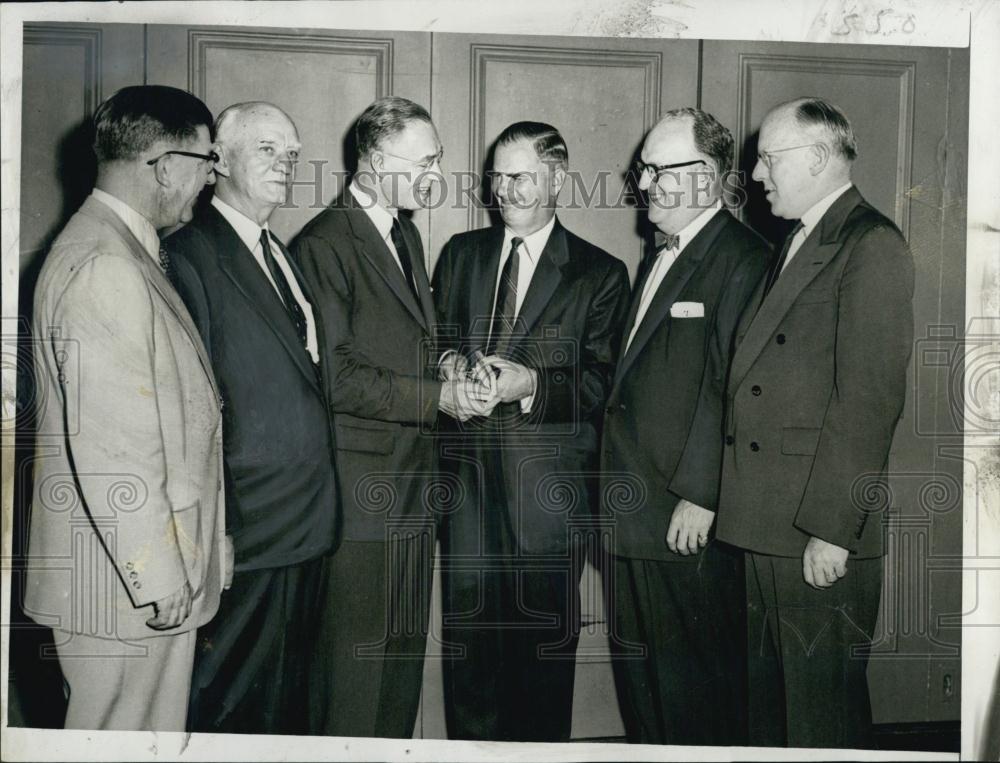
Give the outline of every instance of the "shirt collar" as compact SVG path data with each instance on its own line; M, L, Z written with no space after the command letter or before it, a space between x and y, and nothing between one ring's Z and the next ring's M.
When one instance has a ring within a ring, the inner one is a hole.
M829 209L836 200L852 186L851 181L839 187L818 201L808 210L801 216L800 221L804 230L805 236L808 236L816 225Z
M96 200L106 205L118 216L147 252L155 261L159 262L159 252L160 242L156 230L146 217L116 197L98 188L94 188L91 195Z
M211 203L229 223L246 247L253 253L260 240L261 230L267 230L270 238L270 233L266 222L261 226L241 212L222 200L217 196L213 196Z
M396 220L397 210L390 211L378 204L367 192L363 190L352 180L348 187L349 191L365 211L383 239L389 241L393 224Z
M526 236L520 236L523 242L520 251L526 253L532 264L536 265L554 228L556 218L554 214L547 223L540 229ZM518 235L505 226L502 252L508 252L512 239Z
M678 233L678 245L677 254L679 254L698 234L707 224L718 211L722 209L722 203L721 199L717 199L713 205L703 211L693 220Z

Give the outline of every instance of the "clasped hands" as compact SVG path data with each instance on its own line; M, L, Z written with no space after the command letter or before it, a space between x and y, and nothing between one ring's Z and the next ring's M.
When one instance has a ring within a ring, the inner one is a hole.
M439 402L440 409L457 420L464 422L475 416L489 416L497 404L515 402L533 395L537 387L537 372L525 366L495 355L487 356L477 353L475 363L470 363L468 358L458 352L451 352L443 358L439 367L440 376L443 382Z

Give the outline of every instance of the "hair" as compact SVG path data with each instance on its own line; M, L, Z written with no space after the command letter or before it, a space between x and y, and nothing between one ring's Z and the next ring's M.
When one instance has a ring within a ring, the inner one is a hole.
M202 101L190 93L173 87L154 85L124 87L102 103L94 115L95 136L94 149L99 163L134 159L158 142L184 142L197 137L197 128L203 125L211 132L213 123L212 114Z
M538 158L543 162L549 165L556 165L565 170L568 166L568 149L564 139L555 127L546 123L527 121L522 121L510 125L501 132L495 143L496 147L507 145L523 140L528 141L532 146Z
M421 121L432 124L430 115L425 108L414 102L398 96L387 96L378 99L368 106L358 119L354 126L357 155L360 158L367 156L371 151L376 150L385 139L393 137L404 130L408 123L415 121Z
M250 101L233 104L225 108L218 116L215 121L214 130L215 139L221 142L226 140L234 122L240 117L256 110L263 111L271 110L282 115L292 123L291 117L279 107L270 102L260 101Z
M852 127L847 117L837 106L817 97L807 97L789 102L787 106L794 108L792 113L797 123L803 127L819 127L827 133L831 140L831 147L835 152L848 161L853 161L858 155L856 138Z
M732 168L734 153L734 140L729 130L719 122L712 114L693 107L684 107L668 111L661 116L660 123L670 120L682 120L688 118L692 119L692 132L696 149L711 159L719 176L723 176Z

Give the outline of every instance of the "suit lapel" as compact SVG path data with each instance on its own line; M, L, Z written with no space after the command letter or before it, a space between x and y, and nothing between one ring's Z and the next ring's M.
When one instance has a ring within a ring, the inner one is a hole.
M803 290L826 266L842 247L841 229L851 211L864 201L859 192L852 186L828 210L780 275L762 305L763 282L759 284L738 331L736 348L730 373L730 385L736 389L782 320ZM752 313L752 305L760 305L756 313Z
M297 334L284 304L250 251L225 219L213 206L209 205L195 224L200 224L215 247L220 268L244 296L251 307L260 314L266 324L279 340L303 374L313 385L317 384L316 375L310 359ZM279 246L287 262L292 263L292 258L288 256L285 248L279 242ZM294 265L291 265L301 287L304 282Z
M511 339L511 344L518 342L529 334L550 302L562 279L562 270L569 261L568 249L565 231L557 220L537 263L517 317Z
M417 302L400 268L378 230L366 212L348 190L333 205L348 211L347 219L357 249L376 271L397 298L428 333L433 323L429 319L433 313L425 271L422 278L427 294L427 300L431 307L430 311L425 313L424 294L421 292L421 305ZM402 226L403 233L412 254L422 252L422 246L418 246L406 232L407 226ZM422 262L414 266L414 275L419 292L421 279L417 275L418 271L424 271Z
M503 242L503 226L493 226L479 239L478 250L472 253L473 274L469 282L470 293L469 336L482 338L483 349L485 349L492 322L493 305Z
M638 328L619 365L615 378L616 382L622 377L638 356L669 313L671 307L688 283L712 247L717 237L731 217L727 211L722 210L713 217L684 249L661 282ZM642 292L638 291L636 298L636 303L641 300Z
M93 198L88 198L83 208L87 213L99 218L113 228L125 243L148 281L189 336L211 385L218 396L218 391L211 363L199 332L176 290L169 281L159 264L154 262L143 246L120 218L109 207Z

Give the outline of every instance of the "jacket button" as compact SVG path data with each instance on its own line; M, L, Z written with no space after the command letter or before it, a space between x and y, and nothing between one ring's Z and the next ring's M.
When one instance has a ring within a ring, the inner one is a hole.
M728 445L733 445L734 441L734 437L728 434L725 438L725 444Z
M754 452L758 452L760 448L759 444L755 441L754 441L750 443L750 449Z
M754 385L751 389L752 394L755 396L760 396L760 395L762 391L760 386L758 385Z
M785 344L786 340L786 338L784 334L779 334L776 336L776 340L777 344L781 345Z

